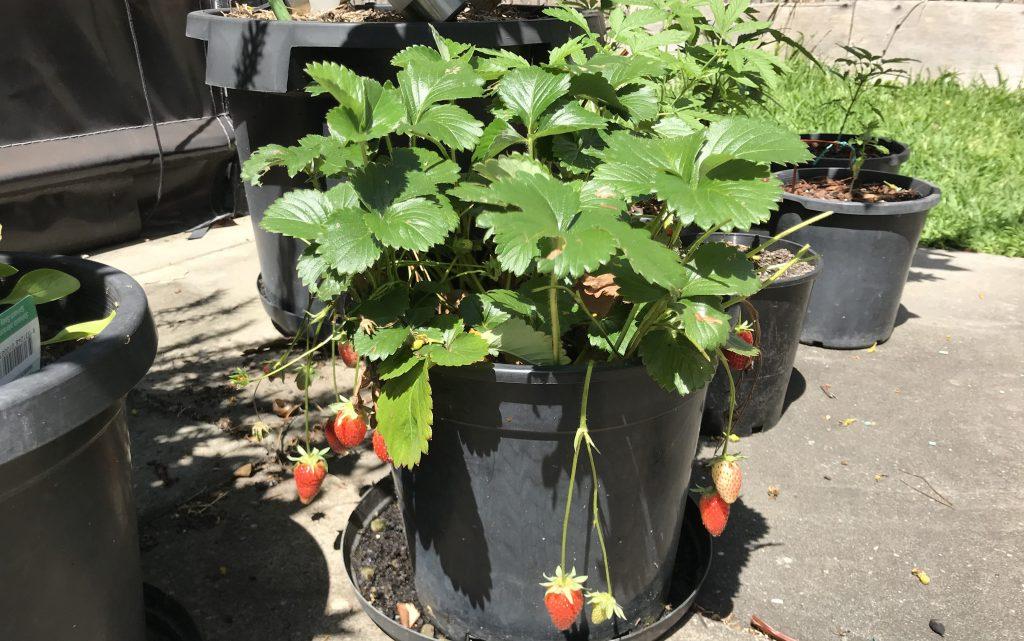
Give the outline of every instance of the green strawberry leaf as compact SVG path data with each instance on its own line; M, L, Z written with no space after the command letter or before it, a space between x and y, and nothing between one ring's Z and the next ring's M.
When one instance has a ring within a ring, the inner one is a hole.
M760 290L761 282L751 261L739 249L719 243L704 243L699 247L688 265L697 277L692 280L683 287L681 293L684 297L703 296L749 296Z
M559 363L555 362L552 351L552 340L550 334L536 330L520 317L511 317L496 326L483 332L482 336L487 340L492 349L509 355L534 365L554 365L568 362L568 358L560 344L560 350Z
M713 350L727 341L730 334L730 316L709 304L685 299L682 302L681 317L683 328L687 338L704 351Z
M385 381L381 388L381 393L376 403L377 428L384 440L393 463L397 467L411 468L418 464L422 455L427 452L432 433L433 409L428 372L430 363L417 359L415 364L402 374Z
M374 238L367 224L365 213L355 208L334 211L322 232L316 237L317 253L325 259L330 267L342 274L358 274L372 266L381 255L382 251L380 244Z
M480 335L468 333L460 333L451 340L450 344L446 345L442 343L431 343L418 350L433 363L440 366L457 367L468 365L482 361L488 355L489 342Z
M291 190L273 202L265 211L260 224L267 231L305 240L313 240L324 233L328 219L333 217L334 206L324 193L314 190Z
M464 108L451 104L441 104L429 108L409 130L413 134L427 138L456 150L472 149L483 134L482 123L474 118Z
M716 369L717 361L710 361L703 356L683 337L678 337L669 329L659 328L649 332L641 339L639 353L651 377L666 390L675 390L681 395L692 393L704 387L712 377Z
M374 321L380 326L395 321L409 309L410 303L410 290L407 284L400 282L394 282L375 289L370 295L351 310L352 314L364 317Z
M356 332L353 339L355 349L358 354L372 361L381 360L390 356L398 351L411 335L407 327L388 327L379 328L371 334L367 334L361 330Z
M497 94L502 101L524 125L529 132L536 132L542 114L559 99L567 94L569 87L568 77L547 72L537 67L526 67L512 70L497 83Z
M706 175L715 168L734 160L739 160L766 165L773 163L797 163L812 159L812 155L805 144L798 135L777 125L748 118L733 117L720 120L711 124L708 128L706 136L707 141L701 152L698 162L699 171L702 175Z

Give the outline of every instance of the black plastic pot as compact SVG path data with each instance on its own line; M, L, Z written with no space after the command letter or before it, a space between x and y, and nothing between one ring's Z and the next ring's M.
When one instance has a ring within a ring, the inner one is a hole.
M828 265L813 287L800 342L832 348L852 349L868 347L888 339L893 331L902 293L918 241L929 211L939 203L941 193L938 187L924 180L885 172L862 171L860 180L865 183L886 181L900 187L913 189L922 197L913 201L868 203L815 199L785 193L779 210L773 217L773 232L783 231L821 212L834 211L830 217L794 233L789 239L800 244L809 243ZM808 179L825 176L842 179L850 176L849 169L798 169L799 177ZM793 179L793 169L775 174L785 182Z
M897 173L901 167L909 158L911 149L908 145L892 139L880 138L877 142L886 148L888 154L866 157L861 169ZM849 149L839 145L834 148L840 152L838 155L826 156L821 156L800 166L802 168L828 168L833 167L850 168L852 163L851 159L846 153ZM826 133L803 133L800 138L806 141L842 141L850 138L850 134Z
M24 271L42 267L58 268L78 278L82 287L64 302L40 306L40 314L72 322L101 318L117 307L114 319L101 334L40 371L0 386L0 553L0 579L4 593L0 601L0 639L24 641L145 641L145 618L139 548L132 491L129 440L125 421L124 396L146 373L156 354L157 337L144 291L131 277L110 267L76 258L55 258L32 254L3 254L0 258Z
M702 525L696 508L685 511L670 587L662 617L650 625L619 637L617 641L653 641L666 637L685 616L693 604L702 585L710 570L712 558L712 539ZM403 626L388 613L383 612L364 598L358 582L359 578L351 563L353 551L359 546L366 527L377 515L395 500L393 477L385 477L365 493L350 516L342 540L341 552L346 571L362 609L384 633L397 641L428 641L433 638Z
M793 278L781 278L748 299L757 314L761 353L750 370L743 372L733 372L738 406L733 425L734 433L743 436L773 427L781 418L797 351L804 318L814 282L822 270L821 258L812 251L808 259L815 267L815 271ZM726 426L729 396L728 374L720 366L708 388L702 432L719 436ZM710 241L737 243L752 248L769 239L766 235L737 233L712 235ZM788 249L795 254L802 246L786 240L779 240L771 247ZM751 320L740 304L729 309L735 315L741 315L746 320Z
M552 627L543 605L542 574L551 574L559 563L561 526L573 454L573 437L578 424L584 374L583 367L551 368L498 366L432 370L434 428L429 453L415 469L400 471L398 492L414 566L415 584L421 604L429 608L441 631L450 639L563 641L567 638ZM683 397L658 388L641 365L596 368L591 385L587 423L596 446L602 514L615 593L629 620L593 626L584 621L568 638L603 641L658 620L670 586L706 390ZM573 501L566 566L589 576L589 589L605 589L599 545L592 529L592 479L586 457L581 458Z
M187 23L186 36L207 41L206 83L227 89L229 111L235 126L237 150L240 162L245 162L253 151L267 144L291 145L304 135L323 132L326 112L332 104L328 96L312 97L301 90L310 82L303 72L306 62L332 60L380 81L393 78L397 70L389 64L392 56L409 45L434 46L431 25L444 37L485 47L509 49L531 60L546 59L547 51L575 35L572 26L552 18L485 22L325 23L305 21L269 21L224 17L221 9L190 12ZM297 276L295 266L305 243L264 231L259 224L268 205L289 190L308 185L303 174L290 179L284 171L276 168L265 175L261 186L244 185L254 229L262 274L257 287L264 307L278 329L289 336L297 331L310 304L310 295ZM593 29L603 31L603 18L595 11L586 16Z

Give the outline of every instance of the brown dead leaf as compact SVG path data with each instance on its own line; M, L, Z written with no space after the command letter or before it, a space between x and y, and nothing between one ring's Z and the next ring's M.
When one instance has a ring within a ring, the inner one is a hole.
M411 603L398 603L396 607L399 615L400 622L404 628L412 628L418 620L420 616L418 609Z
M606 317L611 308L619 298L619 287L615 282L614 275L610 273L594 275L586 275L579 280L577 288L584 303L589 312L600 318Z
M831 390L831 385L827 383L820 385L820 388L827 397L831 399L836 399L837 397Z
M237 478L248 478L252 476L255 470L253 463L250 462L242 465L234 470L233 476Z
M298 409L298 405L285 400L281 398L275 398L272 402L272 412L279 417L286 420Z
M780 489L776 486L770 485L767 490L768 496L773 499L777 498L780 493Z

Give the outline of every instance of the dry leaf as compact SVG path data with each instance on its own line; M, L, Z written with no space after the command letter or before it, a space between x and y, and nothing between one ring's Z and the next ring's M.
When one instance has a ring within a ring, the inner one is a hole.
M930 578L926 572L918 568L913 568L911 571L912 574L917 577L921 584L926 585L930 584Z
M280 398L275 398L272 402L272 410L274 414L283 419L287 419L300 407L296 404L292 403Z
M851 425L856 422L857 422L857 418L844 418L846 419L841 419L839 422L842 426L847 427Z
M873 353L877 351L877 342L874 342L870 347L866 349L867 354L868 353Z
M600 318L606 317L611 308L619 298L619 287L615 282L613 274L586 275L580 279L577 288L588 311Z
M779 497L780 489L776 486L770 485L767 490L768 496L773 499Z
M887 478L888 475L881 473L879 473L874 475L874 480L877 482L881 481L882 479Z
M837 397L831 390L831 385L827 383L820 385L820 388L827 397L831 399L836 399Z
M254 467L251 462L242 465L234 470L233 476L237 478L247 478L252 476L254 472Z
M411 603L398 603L396 607L399 615L400 622L404 628L412 628L418 620L420 616L418 609Z

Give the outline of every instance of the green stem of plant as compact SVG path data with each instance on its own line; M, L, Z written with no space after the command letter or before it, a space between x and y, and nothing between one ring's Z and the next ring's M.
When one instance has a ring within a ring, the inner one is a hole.
M611 596L613 593L610 572L610 568L607 551L600 519L599 496L599 483L597 470L592 448L589 441L584 439L586 445L588 457L590 462L593 481L593 500L594 526L597 532L599 544L602 555L606 581L607 591Z
M560 566L564 571L566 567L567 535L569 520L571 512L571 503L575 485L575 480L578 464L580 448L574 447L574 453L568 486L561 536L561 543ZM589 389L594 365L594 361L588 361L584 381L579 430L586 430L586 416L589 394Z
M778 241L804 228L832 215L833 211L827 211L800 222L800 223L781 232L768 239L766 242L748 251L745 255L751 259Z
M720 225L712 227L706 231L691 244L683 258L682 262L685 264L690 261L698 248L714 233L725 225L730 223L727 221Z
M263 375L257 379L257 381L269 378L285 370L296 363L305 358L329 342L333 340L333 335L332 335L322 341L290 361L279 367Z
M628 333L628 329L634 321L641 308L640 304L634 304L630 310L626 320L623 326L622 332L615 346L614 353L617 357L621 353L622 345Z
M641 340L650 327L661 316L668 304L668 297L663 297L652 304L645 315L632 339L625 355L626 359L630 358L638 348Z
M362 399L360 392L365 369L363 367L362 358L357 356L355 377L351 402L356 407L360 407L362 404Z
M334 396L336 401L340 400L340 395L337 381L336 364L338 350L333 340L334 336L332 330L331 361L332 385Z
M269 5L278 21L290 21L291 17L284 0L269 0Z
M794 256L794 257L782 266L768 279L763 283L762 287L766 287L768 286L780 278L795 264L800 261L805 254L810 250L810 244L805 244Z
M732 434L733 426L734 413L736 402L736 391L735 384L728 361L721 349L719 349L717 354L722 365L725 369L729 384L729 393L728 420L726 429L724 433L722 456L726 455L729 443L729 438Z
M614 354L617 347L613 342L601 323L591 314L587 313L588 319L593 326L595 326L607 343ZM557 288L568 293L580 307L584 311L587 309L584 301L577 291L568 287L559 285Z
M550 278L549 300L550 316L550 320L552 332L552 345L553 361L557 364L561 362L560 353L560 342L561 342L558 311L557 291L558 280L556 275L553 271Z

